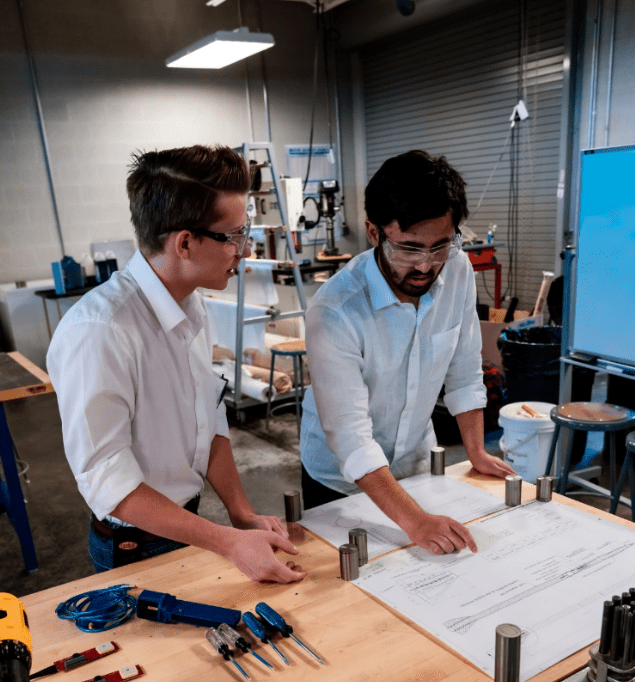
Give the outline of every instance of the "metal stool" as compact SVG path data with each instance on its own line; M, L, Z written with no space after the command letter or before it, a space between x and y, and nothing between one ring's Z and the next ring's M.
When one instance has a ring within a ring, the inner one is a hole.
M625 481L628 472L629 478L629 484L632 520L635 521L635 467L633 461L635 454L635 431L628 434L626 438L626 448L625 457L619 477L616 488L613 492L613 496L610 511L611 514L615 514L617 506L620 501L620 493Z
M271 399L273 384L274 370L275 360L277 356L283 356L292 357L294 370L294 386L296 410L296 417L298 436L300 438L301 418L300 407L304 394L304 382L302 358L306 353L306 345L304 340L294 340L277 343L271 349L271 365L268 396L266 419L266 425L268 429L270 415L277 409L284 406L282 404L271 409ZM298 386L301 388L298 392Z
M616 432L629 429L635 426L635 411L623 407L603 403L585 402L574 402L554 407L551 411L550 416L555 425L554 432L549 452L545 475L550 475L560 430L563 427L574 430L609 432L610 442L610 491L582 479L578 476L572 476L572 481L600 495L612 498L616 489L616 465L615 442ZM558 493L565 494L568 482L573 441L571 437L559 480Z

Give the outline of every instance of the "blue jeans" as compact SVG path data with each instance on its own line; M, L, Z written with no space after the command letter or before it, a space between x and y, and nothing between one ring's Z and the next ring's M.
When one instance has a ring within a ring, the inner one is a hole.
M97 534L91 526L89 533L88 541L89 553L97 572L104 572L113 568L113 540L104 538ZM187 545L171 540L165 539L144 544L141 554L141 559L145 559L179 549Z

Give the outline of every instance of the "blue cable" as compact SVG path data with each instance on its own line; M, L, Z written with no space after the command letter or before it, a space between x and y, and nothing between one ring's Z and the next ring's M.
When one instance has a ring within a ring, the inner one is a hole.
M84 632L102 632L118 626L130 618L136 611L137 600L126 592L135 586L123 584L79 594L58 605L55 612L60 619L73 620L78 628Z

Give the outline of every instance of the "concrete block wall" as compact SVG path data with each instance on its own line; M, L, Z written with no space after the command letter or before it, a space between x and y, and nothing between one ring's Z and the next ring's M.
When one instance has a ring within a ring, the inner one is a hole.
M203 0L153 0L149 2L94 3L83 0L61 0L53 4L41 0L23 0L27 37L36 68L56 196L66 254L79 260L94 240L133 238L124 188L131 151L204 143L236 146L251 139L246 92L246 77L249 73L254 140L265 140L260 56L218 71L169 69L163 65L167 57L208 34L238 27L237 0L231 0L216 8L206 7ZM51 276L50 262L62 258L56 227L16 0L0 0L0 172L0 282L26 281ZM312 9L306 4L263 0L260 14L255 0L243 0L243 24L256 31L262 15L262 29L273 34L277 45L265 54L272 135L280 167L283 171L285 143L308 143L311 109L314 25ZM322 96L318 104L315 141L327 140L326 103Z

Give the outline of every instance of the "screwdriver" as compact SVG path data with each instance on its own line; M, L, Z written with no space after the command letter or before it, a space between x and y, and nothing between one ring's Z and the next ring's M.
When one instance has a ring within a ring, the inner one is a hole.
M252 650L250 643L230 626L225 623L221 623L218 628L218 632L228 645L236 648L246 653L250 653L254 656L270 669L274 669L272 665L258 654Z
M259 620L254 615L249 612L245 612L242 617L245 624L254 635L264 643L268 643L281 658L286 665L290 665L288 660L270 639L265 628Z
M303 643L298 638L293 635L293 628L287 624L283 617L272 608L264 602L261 602L256 605L255 610L257 614L261 616L264 620L274 628L280 631L284 637L290 637L300 646L312 656L321 664L325 662L320 658Z
M241 673L247 680L251 680L250 676L247 674L234 658L228 645L227 644L214 627L210 627L205 634L207 639L214 649L223 656L224 659L232 662Z

